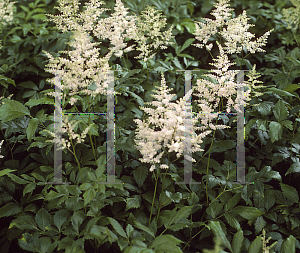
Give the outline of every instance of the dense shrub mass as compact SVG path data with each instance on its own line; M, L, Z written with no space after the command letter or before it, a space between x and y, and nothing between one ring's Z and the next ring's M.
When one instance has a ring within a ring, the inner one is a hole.
M21 252L70 252L180 253L212 252L253 253L293 253L300 252L300 176L300 39L299 24L300 2L296 0L249 1L239 0L204 0L190 1L174 0L130 1L66 0L22 0L12 1L0 0L0 85L0 148L0 253ZM238 165L241 158L238 154L240 142L245 146L245 177ZM239 129L240 117L244 118L244 134ZM244 74L242 82L237 79L242 69ZM244 94L236 92L245 86Z

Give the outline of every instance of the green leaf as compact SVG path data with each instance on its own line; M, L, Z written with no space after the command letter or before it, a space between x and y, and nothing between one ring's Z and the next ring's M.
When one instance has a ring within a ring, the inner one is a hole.
M31 99L27 102L24 104L27 106L31 108L31 107L42 104L48 104L55 105L54 100L54 98L42 97L44 98L35 99Z
M285 241L282 246L281 248L283 253L295 253L296 251L296 238L292 235L290 235Z
M221 203L216 202L218 201L214 201L214 202L210 204L206 210L207 214L210 214L208 215L212 216L213 219L217 217L217 216L223 208L223 204Z
M241 229L240 225L238 221L232 214L227 212L227 213L224 214L225 217L229 225L238 230Z
M273 190L269 189L267 189L264 194L264 201L266 210L269 211L269 210L275 203L276 202L276 198L274 194Z
M5 104L1 105L0 108L0 119L2 122L6 122L23 116L26 115L30 116L30 113L27 107L26 107L21 103L19 101L11 100L5 100Z
M222 228L221 227L220 222L218 221L210 221L209 224L210 227L213 231L216 237L217 237L221 238L223 245L227 247L232 253L232 248Z
M17 170L6 169L2 169L0 172L0 177L1 177L10 173L11 172L15 171Z
M5 217L12 216L18 214L22 212L22 206L16 203L10 202L0 208L0 218Z
M269 125L269 135L271 139L271 142L274 143L276 141L280 140L282 136L283 130L282 125L281 127L280 123L273 121L271 121Z
M241 251L242 246L244 238L242 229L241 231L240 229L237 233L236 232L233 238L232 244L232 248L234 253L240 253Z
M283 193L284 196L291 201L293 202L291 203L297 203L299 202L299 198L297 190L293 187L282 183L280 183L281 189Z
M214 141L212 146L211 149L210 153L220 153L236 147L236 143L232 140L223 140L221 141Z
M257 218L254 224L255 226L255 230L257 235L264 227L265 227L267 223L266 222L263 218L262 216L261 216Z
M300 162L297 162L293 163L286 173L285 175L287 175L291 173L298 173L296 172L300 173Z
M18 215L17 219L14 220L10 223L9 228L11 228L15 226L19 229L24 230L29 230L27 229L34 230L38 230L38 229L35 223L34 217L31 215L25 214L23 213Z
M132 208L140 208L141 204L141 196L139 195L135 195L131 198L127 198L126 201L126 207L125 211L126 211Z
M172 224L178 223L182 220L187 218L191 213L193 208L192 206L186 206L181 208L177 212L177 207L176 207L172 210L165 210L161 212L161 217L163 217L163 221L165 228L169 228Z
M39 120L40 119L35 118L31 118L29 121L26 131L28 141L31 142L32 137L34 134L38 126Z
M94 188L90 188L86 190L83 195L84 200L84 204L85 206L92 201L95 197L96 196L96 192Z
M77 234L78 236L79 234L79 228L83 221L85 220L86 216L83 210L79 210L81 211L75 211L72 216L71 221L73 227Z
M133 172L134 180L136 181L139 187L141 187L143 184L148 174L148 169L144 166L139 166L137 167L133 170Z
M31 192L31 194L36 187L36 183L30 183L28 184L27 184L23 191L23 195L24 197L26 193Z
M260 112L262 116L266 116L270 114L272 108L271 104L274 104L269 102L269 101L265 101L261 103L256 107L259 112Z
M262 245L263 247L262 243L261 236L257 236L255 240L251 243L249 250L249 253L255 253L262 252Z
M61 228L64 223L68 218L69 216L69 212L67 210L63 209L62 209L58 211L54 214L54 222L55 226L58 228L59 232Z
M13 174L7 174L13 181L19 184L26 184L31 183L29 181L22 179L17 176Z
M182 252L179 247L175 246L177 245L184 242L178 239L172 235L160 235L154 239L150 247L155 249L155 252L159 252L160 249L163 252L167 252L182 253Z
M136 227L146 232L152 236L155 237L155 236L152 230L149 228L145 226L139 222L138 221L134 221L134 223L135 227Z
M261 211L254 207L241 206L237 206L230 211L238 214L244 218L249 220L254 219L264 214Z
M273 107L273 111L275 116L279 122L285 119L288 115L288 111L285 105L282 101L283 100L279 100L276 104L274 109Z
M224 208L225 212L226 212L231 209L235 206L237 205L241 198L241 197L240 193L235 194L231 199L227 200L229 201L225 204L225 210Z
M194 38L191 38L185 41L185 42L177 54L178 55L179 54L192 44L195 40Z
M280 123L283 127L284 126L290 130L293 130L293 122L288 120L283 120L285 121L281 121Z
M46 227L50 225L51 217L47 210L43 208L41 208L37 213L35 217L35 220L39 228L44 231L46 230Z
M291 93L292 92L293 92L298 89L300 88L300 85L296 84L291 84L287 86L284 90Z
M263 93L269 94L273 94L275 93L279 95L280 96L296 96L286 91L278 89L274 87L270 87L272 88L266 88L269 90ZM285 79L286 81L286 78Z
M4 80L7 84L8 83L15 85L13 86L17 86L15 84L15 81L5 76L1 75L0 76L0 80ZM3 84L2 81L1 82L1 84L5 86L7 89L8 86Z
M134 229L131 224L128 224L126 228L127 237L130 237L131 236L133 231L134 231Z
M108 217L108 219L113 227L119 235L120 235L125 238L127 238L125 231L123 229L119 223L114 219L110 217Z

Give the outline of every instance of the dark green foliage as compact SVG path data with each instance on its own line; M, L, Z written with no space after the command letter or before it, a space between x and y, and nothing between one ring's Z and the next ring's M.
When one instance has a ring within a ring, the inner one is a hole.
M146 3L154 6L166 16L169 27L174 24L175 44L164 50L158 50L155 58L146 64L135 59L137 52L130 52L120 59L113 57L109 65L122 71L115 72L115 90L120 93L115 98L115 127L116 181L121 184L97 184L106 181L106 121L104 116L74 117L80 123L78 128L82 130L89 118L94 125L84 143L76 146L76 153L80 166L71 153L63 153L64 168L62 174L63 181L71 184L47 184L53 180L53 144L45 141L52 139L45 130L53 129L54 101L43 94L54 89L45 80L53 76L44 70L47 59L42 50L59 57L58 51L67 50L71 34L58 32L52 22L44 22L45 13L59 14L53 7L57 5L56 1L46 0L18 0L13 24L5 28L0 36L2 43L0 66L0 95L6 97L12 95L11 99L3 99L5 104L0 105L0 140L4 140L1 151L4 158L0 160L0 252L6 253L15 252L107 252L144 253L183 252L187 253L208 252L259 253L265 248L261 238L261 232L272 238L270 243L277 242L269 252L291 253L300 251L300 204L299 200L300 160L300 45L299 28L291 32L282 18L282 9L293 7L289 0L259 1L232 0L230 4L236 16L246 10L254 26L250 30L257 37L274 28L268 40L265 53L256 53L244 59L232 54L229 58L238 64L231 69L251 69L255 63L263 81L262 96L252 99L245 112L246 181L251 183L245 185L233 184L236 180L236 131L235 116L220 115L218 123L226 122L232 129L217 130L214 135L207 136L202 145L204 151L192 154L197 163L193 165L193 180L202 184L174 184L183 181L183 158L177 159L174 154L170 154L170 171L149 172L150 165L140 162L141 155L134 145L136 123L132 120L146 117L139 107L152 100L154 87L160 85L160 72L164 72L167 84L171 88L176 100L184 96L184 74L176 69L202 69L193 73L192 83L209 69L212 58L206 50L191 46L194 41L194 22L203 17L211 18L210 13L215 1L153 0L149 2L141 0L122 1L131 12L139 15L145 8ZM93 111L106 112L106 103L104 99L92 107ZM103 42L100 47L106 53L109 42ZM113 8L115 1L107 1L106 8ZM78 108L85 110L89 105L77 103ZM215 58L218 52L214 48L211 53ZM109 16L109 11L102 16ZM155 177L159 177L156 185Z

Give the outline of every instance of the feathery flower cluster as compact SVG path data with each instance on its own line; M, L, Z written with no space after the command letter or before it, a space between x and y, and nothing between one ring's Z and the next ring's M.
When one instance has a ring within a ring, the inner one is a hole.
M183 99L178 105L169 102L168 97L164 98L164 92L156 98L162 101L163 107L159 101L153 101L152 104L158 106L156 110L145 108L144 110L151 115L147 123L136 120L138 124L138 133L136 139L139 140L138 147L143 156L142 162L151 163L150 171L154 171L155 163L159 163L164 152L160 153L155 159L154 155L164 146L169 148L169 152L176 151L178 158L182 153L184 145L182 133L177 135L179 130L184 132L185 128L182 124L182 118L179 116L184 114ZM229 66L236 64L230 62L222 47L218 41L216 41L220 51L220 55L217 59L213 59L216 63L210 64L217 68L210 71L216 73L204 75L213 79L214 83L204 79L197 80L197 85L191 89L200 91L195 95L201 98L197 102L204 114L197 114L197 119L192 119L193 123L193 130L195 130L194 124L201 117L203 127L202 131L208 127L214 130L228 128L227 126L214 126L211 122L217 115L213 113L219 104L220 97L224 97L228 98L227 107L227 113L231 111L231 105L234 105L235 109L240 112L240 104L246 105L243 100L250 101L251 88L242 95L238 94L234 104L231 96L236 94L236 88L252 85L253 89L260 88L253 85L259 81L254 80L258 77L255 71L255 64L251 72L249 82L239 84L234 81L236 75L238 71L228 71ZM204 44L193 44L200 48L205 45L208 51L212 49L213 44L206 45L211 36L217 33L219 28L226 24L228 28L219 33L226 39L225 50L227 54L240 53L245 46L251 53L264 51L259 47L265 45L267 37L270 33L270 31L266 33L254 42L249 40L255 36L247 31L250 26L247 23L246 11L242 15L234 19L228 20L231 16L228 1L230 0L219 0L216 5L216 9L211 14L216 17L215 21L206 18L207 24L203 25L201 29L196 25L195 37L200 41L204 40ZM192 144L195 145L191 152L199 151L197 144L202 142L200 139L210 133L208 131L201 134L192 140ZM153 123L161 127L162 131L155 131L149 127L149 123ZM159 120L158 116L165 110L165 114ZM168 168L166 164L161 164L161 168ZM185 99L192 94L190 92L185 95ZM261 93L255 93L255 97L261 95ZM170 109L174 107L178 114ZM213 109L210 103L215 102ZM162 86L166 85L163 79ZM193 158L189 157L190 160L194 162ZM165 143L161 144L162 140Z
M137 123L137 133L135 138L136 142L136 146L143 156L141 160L143 162L152 164L150 171L154 170L156 164L160 164L160 168L169 169L168 165L160 163L160 159L163 157L164 151L160 153L159 152L163 147L167 148L169 153L175 151L178 159L181 156L184 150L185 130L184 120L181 115L185 115L185 101L191 96L192 90L189 91L185 96L175 103L170 102L174 95L168 93L172 89L167 89L166 83L163 74L162 76L161 85L156 92L158 94L151 94L158 100L146 103L157 107L157 109L139 107L151 116L144 121L137 119L133 120ZM207 130L198 135L196 133L191 139L192 148L187 147L188 152L192 152L203 151L198 144L202 143L202 139L212 131ZM199 127L195 127L196 124L203 115L198 114L198 115L190 120L193 131L198 130L204 131L207 127L206 125ZM223 129L228 127L223 125L215 126L210 123L210 127L214 129ZM156 131L151 128L150 123L162 130ZM189 161L197 162L193 158L188 156ZM157 153L159 153L157 157L153 158ZM214 117L218 115L210 115Z
M288 8L282 10L283 19L286 23L287 21L287 28L292 30L296 30L298 27L300 20L300 15L299 17L300 9L300 1L298 0L290 0L291 2L295 7L296 8L292 7Z
M70 139L75 141L74 146L75 147L78 143L82 143L91 127L92 127L96 124L93 123L88 126L87 127L80 135L73 132L77 129L77 126L79 122L75 120L69 121L69 116L63 115L63 125L61 129L61 133L67 133ZM71 145L71 141L68 140L63 138L61 139L57 139L54 133L46 129L45 132L49 133L53 138L54 136L54 140L46 140L46 142L52 142L56 143L60 145L58 149L58 150L63 149L67 149L72 153L74 152L70 150Z
M15 2L10 2L6 0L0 0L0 32L2 32L3 27L12 23L13 19L14 3L17 3ZM0 43L0 49L3 47Z
M143 52L136 58L142 58L146 61L154 56L154 53L149 57L151 45L155 50L159 47L164 49L166 45L171 44L171 28L166 32L161 33L160 29L166 25L166 19L162 19L153 8L148 6L147 10L141 14L142 18L128 15L127 9L120 0L116 0L115 11L111 17L98 20L103 11L110 10L99 7L104 3L97 0L92 0L87 4L85 9L79 16L77 13L79 6L78 0L58 0L60 7L54 7L61 11L62 15L55 16L50 14L47 15L53 18L48 19L57 23L57 28L65 32L69 30L73 32L72 41L67 44L76 49L72 51L63 51L59 52L69 54L71 60L60 58L55 59L47 52L43 52L51 59L47 65L46 71L54 74L57 69L72 70L62 76L62 80L65 84L60 87L62 90L75 91L68 94L71 98L70 103L72 105L78 100L74 96L80 93L95 96L106 92L107 83L108 83L107 77L99 76L98 72L110 70L108 62L113 54L118 57L122 57L123 51L128 52L133 50L133 46L125 48L124 39L132 39L138 42L137 50ZM109 39L113 46L110 50L104 58L100 58L99 48L93 48L100 43L91 43L90 31L99 39ZM97 90L86 89L78 91L81 88L87 88L93 80L97 86ZM155 42L146 45L147 40L146 33L149 33L149 38ZM46 80L54 84L55 78ZM51 96L55 96L54 92L46 94Z
M58 28L63 32L72 31L72 35L71 40L68 44L75 50L71 51L61 51L58 53L64 53L68 55L70 59L60 58L62 57L55 58L47 52L43 51L50 60L46 66L45 70L53 74L62 69L61 78L62 85L56 83L62 91L66 90L67 92L63 94L63 101L68 97L67 103L74 105L81 98L79 94L86 94L96 101L95 96L116 94L116 91L107 91L108 76L103 74L110 70L109 61L112 56L120 57L126 52L133 50L133 46L126 47L125 39L130 40L135 40L138 45L137 50L143 52L136 58L144 58L145 62L155 54L151 55L151 48L157 49L159 47L164 49L166 45L171 44L171 28L166 32L162 33L160 29L166 26L166 19L162 19L160 15L157 15L153 7L147 7L147 10L139 17L129 15L121 0L117 0L111 17L105 18L100 18L101 14L108 9L99 8L104 2L96 0L91 0L86 4L83 12L77 14L80 4L78 0L58 0L60 6L55 8L60 10L62 14L56 16L48 14L51 18L49 20L55 22ZM101 43L92 43L90 35L91 31L93 35L101 40L108 39L114 47L109 48L110 51L103 57L95 46ZM68 129L72 129L72 125L68 127L64 121L62 126ZM55 77L47 80L51 83L55 84ZM64 148L71 146L64 139ZM45 95L56 96L55 92L51 92ZM149 38L154 41L147 44ZM95 83L97 88L92 88ZM75 136L69 135L71 139ZM77 136L78 141L81 139Z
M226 54L241 53L244 47L251 53L260 52L266 52L259 47L266 45L267 38L272 30L267 32L255 41L249 41L255 36L247 31L249 27L254 26L246 23L251 18L247 18L246 10L242 14L235 18L230 19L233 15L229 12L233 10L232 8L226 8L230 5L227 3L231 0L219 0L219 2L213 5L217 8L212 11L211 15L215 16L217 20L212 20L204 17L205 24L197 21L195 25L196 27L194 34L196 39L203 42L203 44L199 43L193 45L197 47L201 48L206 45L210 38L217 33L219 28L223 30L219 33L225 41L224 43L226 46L224 49ZM226 24L227 28L222 27ZM213 47L211 45L209 50ZM199 24L201 27L200 29Z

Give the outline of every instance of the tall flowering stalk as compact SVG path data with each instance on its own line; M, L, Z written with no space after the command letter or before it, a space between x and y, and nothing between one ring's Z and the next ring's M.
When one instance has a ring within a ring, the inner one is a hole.
M137 58L147 61L154 56L153 51L158 48L165 49L167 44L171 44L171 28L165 32L160 31L166 24L166 19L161 17L153 7L149 7L142 13L141 17L132 16L128 15L127 9L120 0L116 0L116 4L111 17L105 18L100 18L100 15L108 8L99 8L103 3L102 1L92 0L86 4L84 11L78 15L79 4L78 0L59 0L59 7L55 7L63 14L56 16L48 14L62 32L72 31L71 41L68 44L75 50L59 52L69 55L69 59L59 57L55 58L47 52L43 51L50 60L45 71L55 74L57 70L63 69L61 77L62 85L58 85L63 92L63 106L70 104L79 112L75 104L78 100L82 101L82 95L87 95L86 97L90 105L99 101L103 95L110 94L107 90L107 85L110 81L106 75L110 69L109 62L112 56L121 57L124 52L135 50L142 52ZM83 141L89 129L87 127L82 135L74 134L74 125L70 124L67 116L63 115L63 122L62 127L63 131L68 133L70 140L77 139L77 144ZM108 39L113 46L105 56L102 55L99 48L95 47L102 43L91 43L91 34L101 40ZM63 138L62 143L62 148L66 149L75 154L71 149L72 142ZM127 47L125 39L137 41L137 45ZM55 78L46 80L55 85ZM45 95L55 96L55 92L50 92ZM48 131L53 137L55 136L53 132ZM54 141L62 142L59 139ZM114 90L112 94L117 94Z
M206 24L198 22L202 27L196 26L195 33L196 39L204 43L202 44L192 44L201 49L204 45L210 51L213 46L213 43L207 44L211 36L218 33L218 29L221 30L218 35L224 39L226 47L224 49L220 43L216 41L220 54L212 65L216 68L210 71L215 74L204 75L213 79L213 82L205 79L198 79L196 86L191 89L200 92L193 94L200 98L196 102L202 110L192 122L192 131L198 130L195 124L201 117L202 131L206 131L192 138L192 144L196 147L192 148L192 153L200 150L196 143L202 143L201 139L210 133L209 129L214 130L228 128L228 126L219 125L215 126L210 122L218 116L212 113L219 107L220 97L228 98L227 105L227 112L230 113L232 105L240 113L240 105L248 105L242 100L249 101L251 92L263 86L254 86L257 81L257 74L255 70L255 64L249 75L251 81L240 84L235 82L235 77L238 71L228 70L229 67L236 63L230 63L227 54L240 53L243 49L251 52L249 53L261 52L265 51L259 47L265 46L267 37L272 30L267 32L255 41L249 41L255 36L247 31L250 26L247 22L246 12L234 19L230 19L231 15L228 0L220 0L215 5L216 9L210 14L216 17L216 20L204 19ZM135 120L138 124L137 128L136 143L143 157L140 161L152 164L150 171L154 170L156 164L160 164L160 168L168 169L168 165L160 163L164 154L175 151L178 157L182 155L185 137L183 136L184 130L182 115L185 115L183 99L178 104L170 103L169 95L166 95L167 91L163 78L162 85L165 90L158 95L153 95L160 101L154 101L149 103L157 107L157 109L143 108L151 116L143 122L139 119ZM233 103L232 97L237 93L236 88L247 86L250 88L242 96L238 96ZM163 130L155 131L150 127L150 123L154 123ZM258 96L262 93L253 92L254 96ZM189 160L195 162L194 158L188 157ZM186 93L185 99L192 94ZM154 157L158 151L158 157ZM228 27L222 29L223 25ZM162 148L164 151L159 153Z

